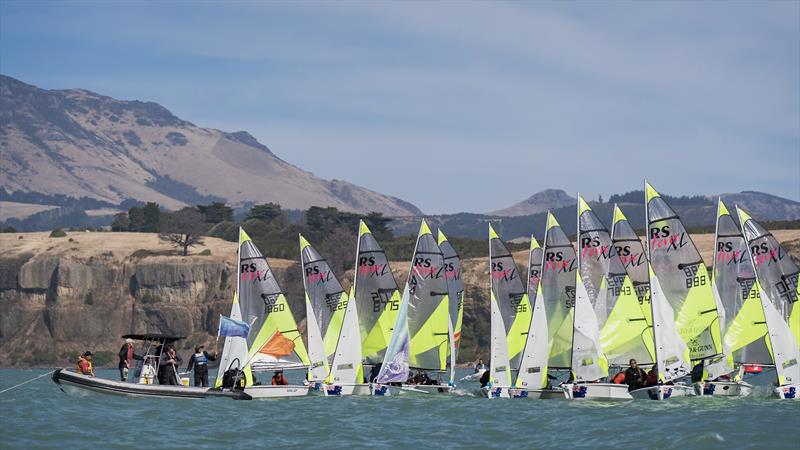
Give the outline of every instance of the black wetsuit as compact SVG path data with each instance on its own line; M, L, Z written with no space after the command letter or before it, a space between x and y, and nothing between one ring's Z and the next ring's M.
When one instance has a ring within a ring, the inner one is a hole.
M625 372L625 383L629 386L628 390L630 391L641 388L646 386L647 375L644 370L639 367L635 369L629 367Z
M490 371L486 370L483 374L480 379L481 388L486 387L488 384L490 380Z
M158 378L160 384L167 385L179 385L179 377L177 371L177 366L183 361L177 353L174 359L177 363L173 364L169 363L170 357L163 353L159 365Z

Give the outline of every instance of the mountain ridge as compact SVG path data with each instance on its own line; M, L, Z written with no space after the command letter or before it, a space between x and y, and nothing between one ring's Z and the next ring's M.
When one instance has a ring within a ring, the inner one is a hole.
M228 132L197 126L172 114L167 108L154 102L117 99L83 89L46 90L0 74L0 98L4 106L0 112L1 186L10 192L18 191L92 198L118 204L128 199L156 202L170 209L176 209L200 201L225 201L235 206L248 202L276 202L286 208L306 209L312 206L335 207L341 210L364 213L379 212L389 216L422 214L418 207L407 201L378 193L342 180L326 180L285 161L245 131Z

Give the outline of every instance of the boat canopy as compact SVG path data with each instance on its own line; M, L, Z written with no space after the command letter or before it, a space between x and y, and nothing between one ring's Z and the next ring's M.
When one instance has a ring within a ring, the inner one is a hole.
M157 341L165 343L170 343L187 338L184 336L174 336L162 334L128 334L122 336L122 339L129 339L141 341Z

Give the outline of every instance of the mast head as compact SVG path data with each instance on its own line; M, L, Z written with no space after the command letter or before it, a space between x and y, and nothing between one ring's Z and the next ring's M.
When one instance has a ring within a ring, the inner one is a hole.
M301 253L305 248L310 246L310 243L304 238L302 234L298 234L299 238L300 246Z
M445 235L442 231L440 227L438 230L438 237L437 244L440 245L445 242L447 241L447 239Z
M584 213L583 212L587 211L591 211L591 209L587 202L583 199L583 197L578 194L578 212L579 216Z
M366 234L371 234L371 231L363 220L360 220L359 225L359 237L360 237Z
M548 210L547 220L547 224L546 229L549 230L554 227L560 227L560 225L552 212L553 211Z
M536 238L532 235L531 234L530 250L532 250L540 248L540 245Z
M660 195L652 185L646 181L645 182L645 188L646 202L648 202L655 198L660 197Z
M617 204L615 202L614 208L613 223L615 224L621 221L627 221L627 218Z
M422 219L421 221L420 228L418 236L418 239L424 235L429 234L433 235L430 229L425 220L426 219Z
M498 234L496 232L490 222L489 225L489 239L500 239Z
M730 213L726 206L722 200L720 196L718 199L718 214L717 216L718 218L725 215L730 215Z

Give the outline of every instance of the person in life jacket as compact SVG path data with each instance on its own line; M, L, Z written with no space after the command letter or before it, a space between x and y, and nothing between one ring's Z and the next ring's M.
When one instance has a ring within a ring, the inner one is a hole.
M271 381L272 386L273 385L289 385L288 380L284 377L283 372L284 371L279 370L275 371Z
M80 355L79 355L77 364L76 365L76 371L81 374L89 376L94 377L95 375L93 371L93 363L92 365L93 354L91 351L87 351Z
M119 359L119 365L118 365L121 381L126 381L127 379L128 372L131 367L133 360L143 360L142 356L135 354L133 343L135 342L131 339L127 338L124 345L123 345L118 353Z
M612 377L612 383L617 384L623 384L625 381L625 374L624 372L620 372L618 373Z
M216 360L216 352L214 355L210 354L204 350L204 345L195 346L195 353L190 357L186 371L189 372L194 368L194 386L199 387L197 386L207 387L209 386L208 377L208 361L212 361Z
M630 359L629 364L629 368L625 372L625 384L628 384L629 388L627 389L630 391L644 387L646 386L647 375L644 370L640 366L639 368L636 359Z

